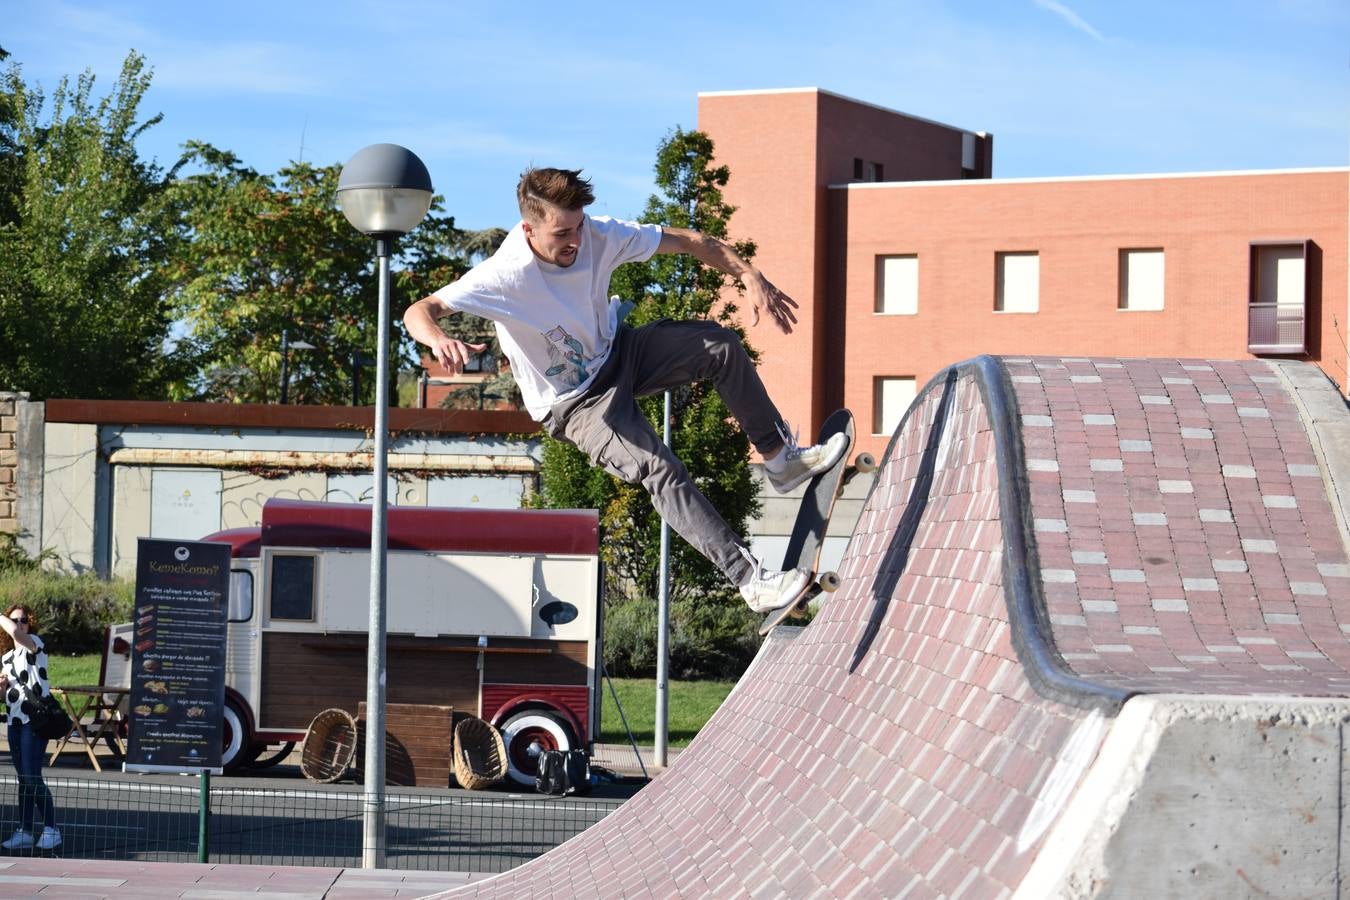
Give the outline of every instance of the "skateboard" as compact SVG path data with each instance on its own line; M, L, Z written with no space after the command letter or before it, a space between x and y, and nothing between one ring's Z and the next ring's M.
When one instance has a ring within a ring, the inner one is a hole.
M782 563L783 570L801 568L808 569L812 574L811 580L794 599L768 614L759 631L761 637L790 617L804 615L811 601L821 593L836 591L841 583L837 573L818 571L825 535L835 503L844 488L857 473L874 471L877 465L871 454L860 454L850 463L849 458L854 438L854 422L851 412L845 409L830 415L822 426L816 443L823 443L835 434L843 432L848 436L849 446L834 465L813 477L807 484Z

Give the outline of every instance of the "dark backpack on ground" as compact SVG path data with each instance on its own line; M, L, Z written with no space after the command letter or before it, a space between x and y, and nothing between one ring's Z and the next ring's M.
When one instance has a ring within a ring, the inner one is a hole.
M538 792L556 796L575 794L582 795L589 794L591 789L589 763L586 753L580 750L568 751L546 750L541 753L537 760L536 788Z

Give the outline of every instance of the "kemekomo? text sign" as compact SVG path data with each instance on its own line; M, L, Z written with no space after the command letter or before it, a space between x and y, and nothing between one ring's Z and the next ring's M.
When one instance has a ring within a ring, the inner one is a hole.
M221 772L224 699L224 673L231 548L229 544L143 538L139 540L132 649L129 738L126 771Z

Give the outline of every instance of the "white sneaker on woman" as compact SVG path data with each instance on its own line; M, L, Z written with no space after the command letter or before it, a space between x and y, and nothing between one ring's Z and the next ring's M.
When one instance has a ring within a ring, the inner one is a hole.
M41 835L36 842L37 849L42 850L51 850L61 845L62 841L62 836L59 830L52 826L45 826Z
M34 840L32 835L29 831L22 829L18 829L14 833L8 840L0 843L0 847L7 850L15 850L32 848L34 845Z

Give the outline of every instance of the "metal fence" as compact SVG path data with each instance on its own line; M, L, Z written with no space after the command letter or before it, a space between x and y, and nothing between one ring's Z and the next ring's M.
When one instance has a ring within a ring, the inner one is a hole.
M198 862L200 840L209 862L284 865L360 867L364 799L359 786L346 784L284 788L271 785L243 786L216 778L204 792L198 776L142 776L110 774L98 779L48 775L46 782L52 792L63 843L55 853L66 858ZM387 868L494 873L510 869L553 848L616 810L623 799L568 798L390 787L386 799ZM0 777L0 823L6 837L17 825L17 781L11 773ZM201 826L203 805L208 808L204 838Z

